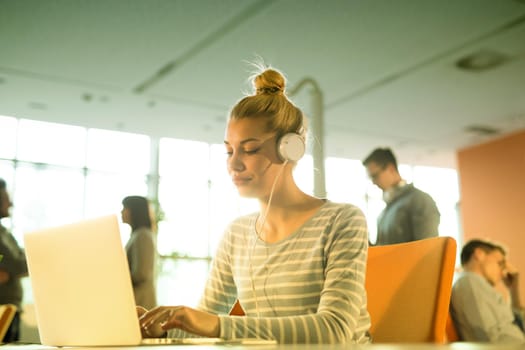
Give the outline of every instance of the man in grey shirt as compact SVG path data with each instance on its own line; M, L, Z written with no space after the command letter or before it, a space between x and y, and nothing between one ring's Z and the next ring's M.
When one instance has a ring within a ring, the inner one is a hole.
M378 218L377 227L377 239L374 245L386 245L413 241L438 236L438 228L440 220L440 214L435 202L430 195L407 183L402 179L398 170L397 161L392 151L388 148L378 148L365 158L363 163L372 182L383 191L383 196L386 206Z
M463 248L461 254L461 263L464 270L454 284L451 299L451 314L461 340L467 341L501 343L516 342L525 344L525 336L522 329L523 321L523 308L520 302L518 286L518 273L514 267L507 262L505 249L501 246L489 241L476 239L468 242Z

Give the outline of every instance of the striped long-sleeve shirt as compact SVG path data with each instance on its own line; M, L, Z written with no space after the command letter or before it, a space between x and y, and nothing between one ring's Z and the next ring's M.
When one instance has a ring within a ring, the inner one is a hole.
M327 202L295 232L281 241L269 244L259 240L255 230L256 213L238 218L228 227L217 251L199 309L220 315L220 337L226 339L253 337L276 340L281 343L368 343L370 322L367 306L365 286L365 278L368 243L366 221L361 211L353 205ZM247 316L227 316L228 311L238 298Z

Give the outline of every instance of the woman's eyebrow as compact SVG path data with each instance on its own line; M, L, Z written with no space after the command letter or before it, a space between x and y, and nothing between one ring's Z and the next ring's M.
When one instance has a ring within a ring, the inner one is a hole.
M250 142L264 142L267 140L263 140L256 138L247 138L249 139L242 140L240 143L241 145ZM229 142L226 140L224 140L224 144L227 145L229 145Z

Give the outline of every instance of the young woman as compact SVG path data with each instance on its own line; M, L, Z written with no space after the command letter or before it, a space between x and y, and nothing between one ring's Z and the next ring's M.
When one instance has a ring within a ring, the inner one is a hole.
M129 196L124 198L122 202L123 207L121 214L123 222L130 225L132 230L130 237L125 247L130 270L131 277L136 305L149 309L157 305L156 297L155 280L156 249L155 238L153 234L148 200L144 197L138 196Z
M168 336L195 335L230 339L251 337L276 340L280 343L368 343L370 320L366 305L365 277L367 253L367 230L365 218L358 208L349 204L338 204L308 195L299 189L293 177L294 165L304 150L305 127L303 113L284 95L285 79L281 73L273 69L266 69L254 78L255 95L243 98L233 107L227 125L224 143L228 155L227 168L232 180L241 196L257 198L260 205L260 212L238 218L229 225L217 251L206 287L198 309L181 306L158 307L142 315L140 321L144 337L157 337L172 329ZM246 315L241 317L227 314L238 299Z

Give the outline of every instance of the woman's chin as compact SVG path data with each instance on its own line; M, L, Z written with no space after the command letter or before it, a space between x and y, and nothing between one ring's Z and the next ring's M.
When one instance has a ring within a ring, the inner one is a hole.
M239 196L245 198L255 198L258 196L247 188L239 188L239 187L237 188Z

